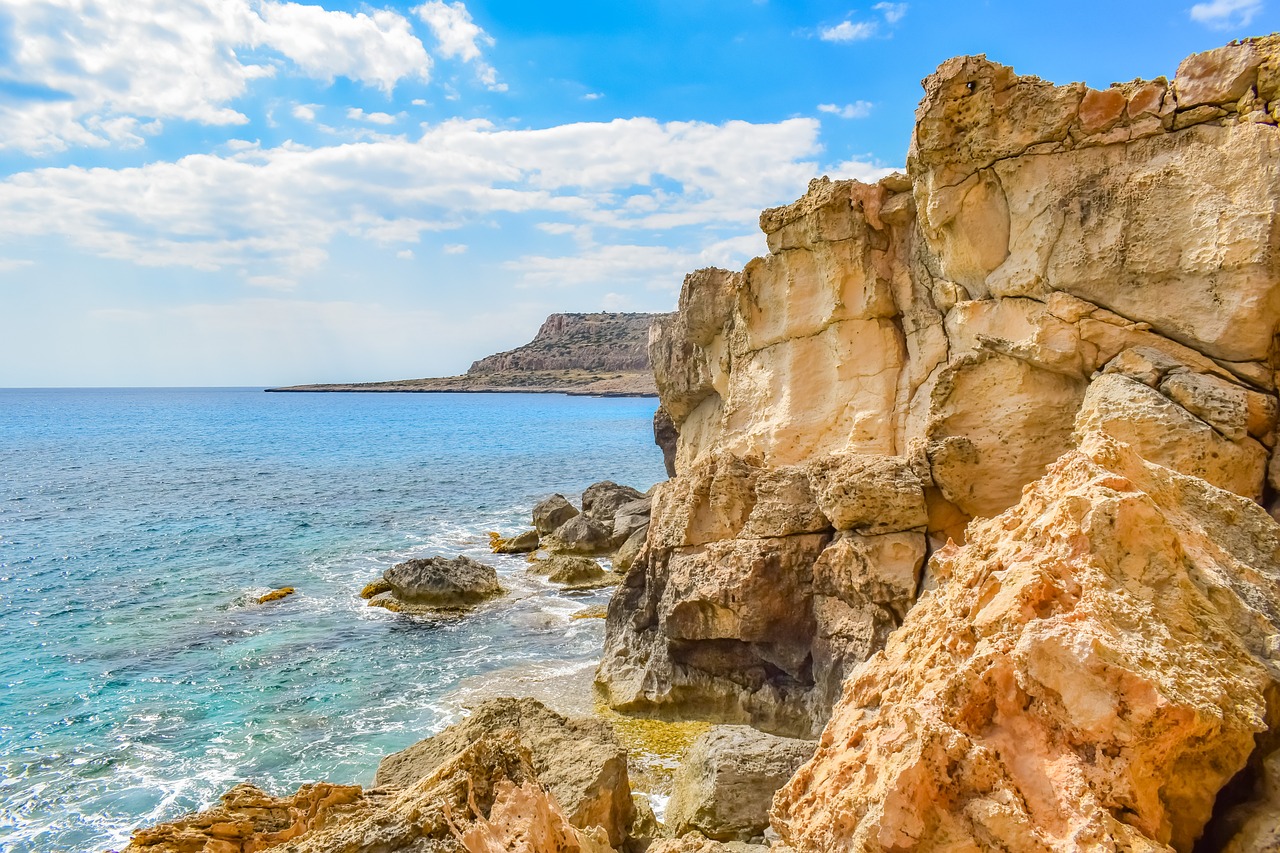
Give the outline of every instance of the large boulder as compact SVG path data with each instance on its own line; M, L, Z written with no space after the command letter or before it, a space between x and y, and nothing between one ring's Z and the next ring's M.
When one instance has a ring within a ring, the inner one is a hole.
M591 556L607 554L614 548L611 529L584 514L580 514L573 517L544 539L542 545L551 553Z
M674 779L672 792L665 814L666 825L677 835L695 831L712 840L748 842L762 838L769 824L769 807L775 794L814 753L817 742L773 736L746 726L717 726L694 741Z
M490 533L492 552L500 554L524 554L536 551L540 544L540 538L536 529L522 532L506 539L497 533Z
M555 494L535 504L532 513L533 525L538 533L544 536L551 533L575 516L580 512L563 495Z
M611 527L616 511L625 504L643 499L644 495L636 489L609 481L602 481L587 487L582 496L582 510L585 515L600 523Z
M513 730L527 751L538 780L547 787L574 826L585 829L600 825L615 846L625 838L635 812L627 772L627 755L608 723L596 718L565 718L534 699L496 698L480 704L466 719L400 752L387 756L379 766L374 785L408 789L430 776L454 756L506 729Z
M500 585L494 568L465 556L450 559L438 556L424 559L414 559L397 564L386 570L383 576L387 589L374 593L369 599L370 605L405 612L425 612L465 610L506 592ZM371 585L366 590L382 588Z

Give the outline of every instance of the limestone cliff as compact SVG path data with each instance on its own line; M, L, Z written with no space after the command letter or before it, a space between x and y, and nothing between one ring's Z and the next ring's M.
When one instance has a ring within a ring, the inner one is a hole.
M1136 81L1100 91L1025 77L979 56L949 60L925 81L905 174L871 184L817 180L797 203L761 215L770 253L737 272L702 269L686 278L677 314L655 326L649 344L662 404L679 433L673 479L658 488L647 543L611 606L599 681L615 708L705 714L795 735L825 731L819 754L777 801L774 826L799 850L1189 849L1205 830L1223 835L1257 798L1279 711L1280 565L1276 512L1277 333L1280 317L1280 37L1235 43L1185 60L1174 80Z

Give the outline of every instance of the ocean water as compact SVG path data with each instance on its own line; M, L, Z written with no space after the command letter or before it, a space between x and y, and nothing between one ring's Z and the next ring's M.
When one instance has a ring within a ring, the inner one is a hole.
M527 528L531 504L554 491L576 498L585 486L604 478L646 489L665 475L651 432L653 400L572 398L553 395L265 394L259 389L0 390L0 849L7 851L100 851L124 847L131 829L204 807L242 778L278 794L314 778L370 784L378 759L444 727L468 699L519 680L580 692L602 644L602 620L569 618L577 610L607 600L607 592L566 593L525 572L524 558L489 555L486 531ZM464 619L414 620L365 606L357 592L393 562L431 554L467 554L495 564L509 595ZM299 593L269 606L255 604L256 595L289 584Z

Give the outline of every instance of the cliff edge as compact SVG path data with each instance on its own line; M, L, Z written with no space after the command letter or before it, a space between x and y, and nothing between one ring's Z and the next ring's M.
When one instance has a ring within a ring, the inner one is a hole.
M611 604L598 681L614 708L658 715L699 714L821 740L816 756L774 800L773 827L794 850L1120 850L1275 849L1280 826L1280 528L1277 524L1277 334L1280 316L1280 37L1244 41L1186 59L1174 80L1134 81L1099 91L1020 75L981 56L950 59L925 81L905 173L874 184L816 179L801 200L760 216L770 252L737 272L703 269L686 277L677 314L655 325L649 343L662 405L678 432L674 477L657 489L647 544Z

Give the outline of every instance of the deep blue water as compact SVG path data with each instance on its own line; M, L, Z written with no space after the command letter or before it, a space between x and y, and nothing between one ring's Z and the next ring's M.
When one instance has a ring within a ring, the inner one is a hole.
M603 640L601 620L570 620L569 614L606 598L605 593L564 593L525 573L523 558L489 555L486 531L526 528L531 504L554 491L575 497L589 483L606 478L645 489L663 477L660 452L652 443L653 400L572 398L553 395L265 394L259 389L0 390L0 850L105 850L125 845L130 829L205 806L242 778L278 793L309 779L370 783L378 758L438 729L488 680L520 678L581 684ZM494 563L511 595L463 620L413 621L363 604L358 590L395 561L438 553L470 555ZM288 584L300 593L270 606L252 603L258 594Z

